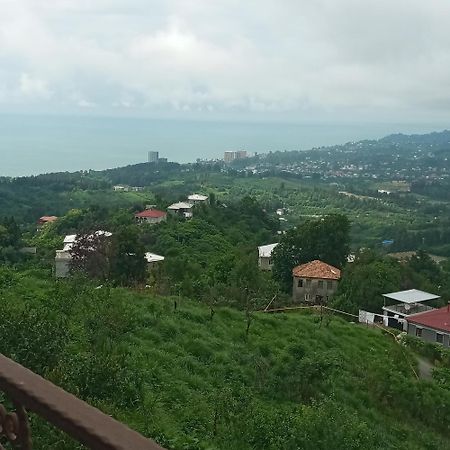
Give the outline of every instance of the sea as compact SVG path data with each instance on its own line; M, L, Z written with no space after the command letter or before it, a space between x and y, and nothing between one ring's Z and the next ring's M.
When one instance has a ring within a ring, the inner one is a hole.
M146 162L148 151L158 151L160 156L176 162L193 162L199 159L209 159L222 158L225 150L245 150L250 153L291 150L301 150L367 139L376 139L392 133L423 133L441 130L435 125L380 123L303 123L232 121L157 119L86 116L16 115L0 114L0 176L25 176L43 173L94 169L98 170Z

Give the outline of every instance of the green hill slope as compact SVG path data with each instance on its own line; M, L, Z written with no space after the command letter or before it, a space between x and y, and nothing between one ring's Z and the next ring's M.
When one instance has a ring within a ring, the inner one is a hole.
M450 391L429 382L415 380L409 364L410 355L400 346L379 332L332 317L319 321L317 315L301 313L270 315L255 313L248 338L245 334L246 323L244 312L219 307L211 321L207 306L179 298L174 311L174 298L156 298L145 291L139 292L105 287L98 289L82 280L56 283L41 272L18 273L3 269L0 273L0 349L4 353L92 403L167 447L177 449L404 449L450 449L449 431ZM78 446L35 419L32 424L36 448L70 449Z

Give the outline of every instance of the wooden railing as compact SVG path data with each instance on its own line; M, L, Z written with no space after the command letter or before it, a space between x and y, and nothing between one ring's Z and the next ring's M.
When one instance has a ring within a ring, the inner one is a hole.
M4 449L1 442L8 442L22 450L32 450L32 438L27 416L27 411L35 413L76 440L90 448L97 450L163 450L160 446L81 400L8 358L0 354L0 389L12 403L14 411L8 412L4 406L0 404L0 450Z

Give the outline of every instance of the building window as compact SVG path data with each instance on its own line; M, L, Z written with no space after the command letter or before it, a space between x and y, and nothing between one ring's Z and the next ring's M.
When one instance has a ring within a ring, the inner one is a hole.
M310 294L305 294L304 299L305 297L305 301L310 301L311 297L310 298Z
M306 287L311 287L311 279L307 279L306 282Z
M327 281L327 288L328 290L332 290L333 286L332 281Z
M416 337L421 337L422 335L422 328L416 328L416 334L415 332Z
M298 282L298 286L299 288L303 287L303 279L299 279Z
M444 335L440 333L436 333L436 342L442 344L443 344L443 341Z
M268 261L268 265L271 266L272 265L272 261L269 257Z
M318 283L318 287L319 289L323 289L324 284L323 280L319 280Z

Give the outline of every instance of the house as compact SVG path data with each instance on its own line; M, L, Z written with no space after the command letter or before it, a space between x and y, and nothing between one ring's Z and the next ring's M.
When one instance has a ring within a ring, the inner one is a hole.
M165 259L164 256L163 256L148 252L146 252L144 256L146 260L147 264L147 267L148 271L154 271L157 266Z
M191 203L183 202L179 202L171 205L167 208L170 213L178 215L185 218L190 218L194 215L192 213L192 209L193 205Z
M60 278L64 278L69 276L70 268L70 262L72 258L71 253L72 248L76 240L76 234L66 235L63 242L63 250L56 250L55 261L55 277Z
M63 241L64 245L62 250L56 250L55 261L55 277L60 278L64 278L69 276L70 268L70 263L72 259L71 251L74 245L77 241L77 237L76 233L71 235L66 235ZM105 231L99 230L93 234L97 236L103 235L102 236L108 237L112 236L112 233Z
M438 309L434 309L420 313L412 315L406 318L407 324L407 331L409 335L418 337L425 341L430 342L439 343L446 347L450 347L450 305Z
M64 278L69 276L70 268L70 264L72 257L70 251L60 250L56 250L55 261L55 278Z
M197 194L193 194L188 196L188 202L194 204L194 205L203 203L207 203L209 197L205 195Z
M113 190L119 192L127 192L129 191L129 187L124 185L115 185L114 187L113 185Z
M145 223L154 224L159 223L166 220L167 216L167 213L159 210L153 209L147 209L143 211L135 214L135 219L140 223Z
M272 253L274 249L278 244L279 243L273 243L275 244L271 244L260 246L258 248L258 265L261 270L272 270Z
M433 310L432 306L424 305L423 302L439 299L440 296L432 294L416 289L412 289L385 294L383 294L384 304L382 308L384 318L384 325L405 330L407 327L407 317L417 314ZM398 302L393 304L392 305L393 301Z
M59 218L56 216L43 216L38 219L38 226L42 226L48 223L51 223L57 220Z
M337 290L338 282L341 277L341 271L337 268L319 260L315 260L305 264L299 265L292 270L293 276L293 302L313 302L320 303L328 301Z

